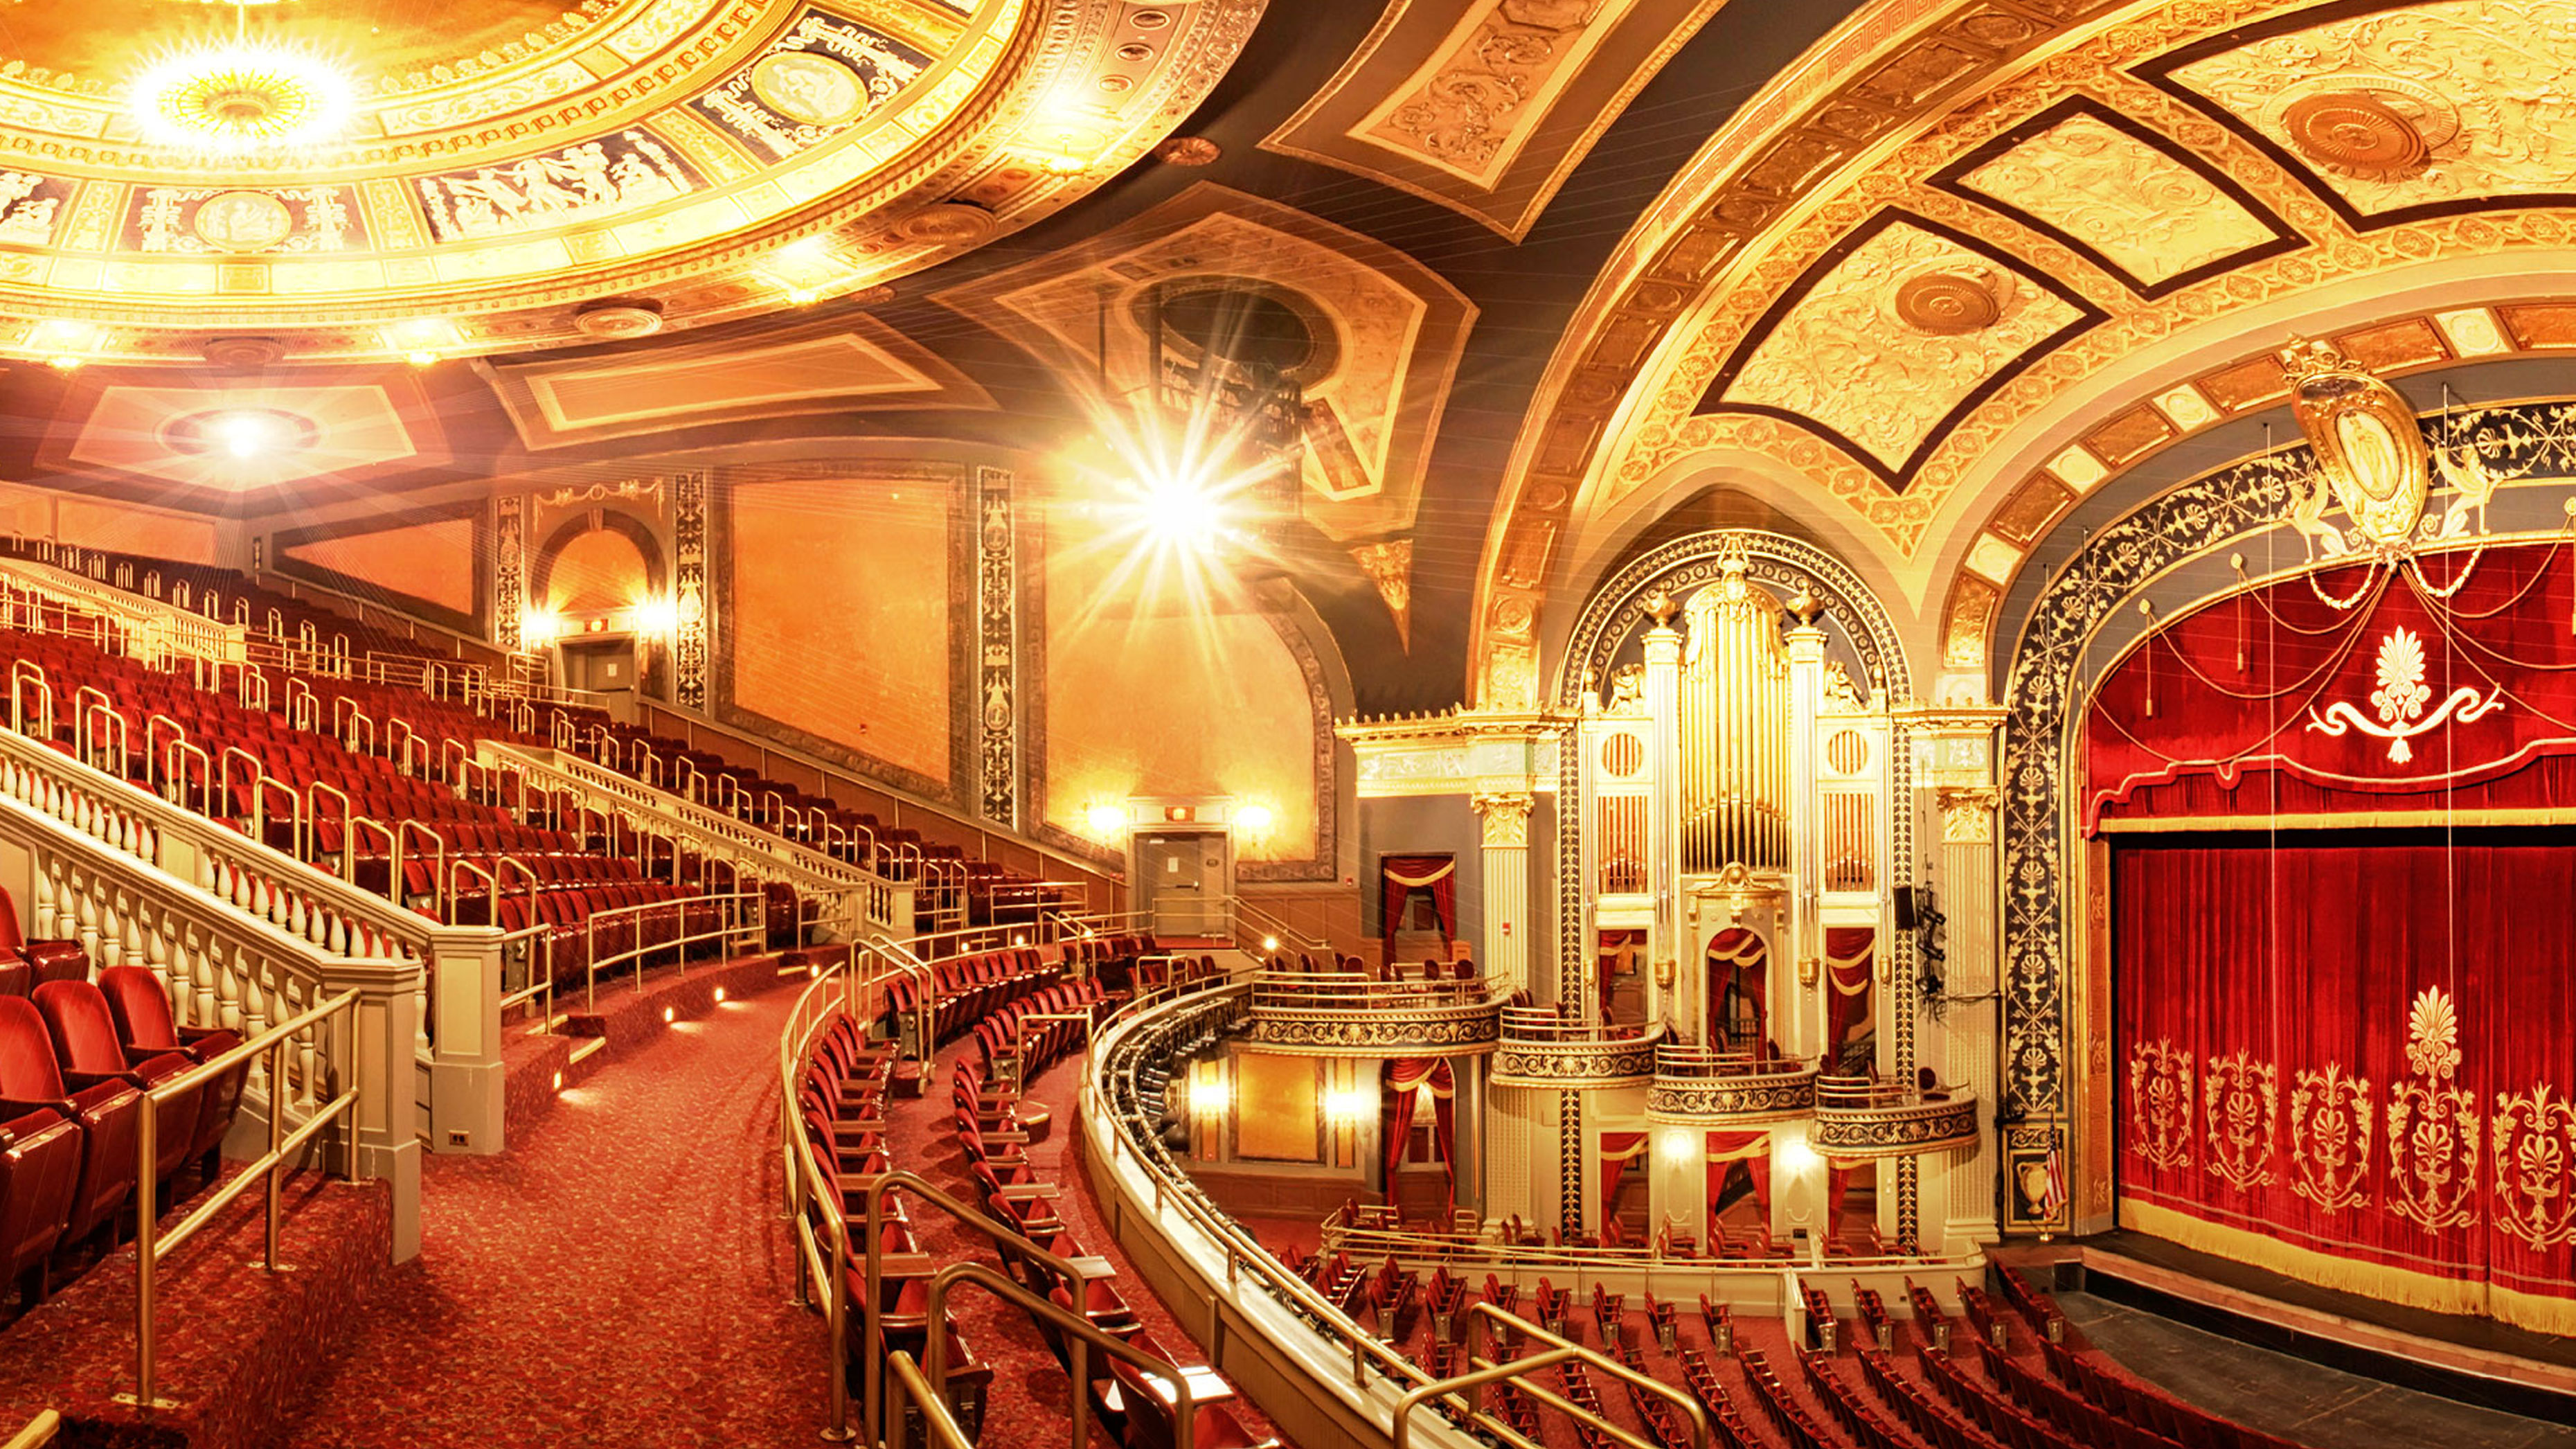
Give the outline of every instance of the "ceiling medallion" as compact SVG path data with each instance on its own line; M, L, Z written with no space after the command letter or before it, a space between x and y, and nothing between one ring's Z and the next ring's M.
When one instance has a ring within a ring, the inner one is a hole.
M352 85L345 75L310 52L271 43L241 40L225 44L184 49L154 64L133 82L130 94L132 116L145 139L159 145L226 154L299 147L331 139L342 131L352 111Z
M256 370L283 360L287 349L282 339L262 336L222 336L209 339L203 344L202 353L210 364L227 369L245 371Z
M2417 86L2380 77L2333 77L2332 88L2312 88L2288 98L2278 111L2278 122L2293 148L2321 166L2363 179L2385 181L2402 180L2421 174L2431 163L2435 152L2456 137L2460 128L2456 115L2442 98Z
M1911 328L1934 335L1959 336L1988 329L2003 317L2005 284L2001 275L1980 270L1944 269L1918 273L1900 284L1894 296L1894 310L1899 320Z
M573 326L584 336L601 340L623 340L651 335L661 330L664 320L659 305L648 301L619 300L589 304L577 310L573 317Z
M755 97L774 110L804 124L820 126L838 125L860 116L870 97L858 74L839 62L809 51L782 51L765 57L753 67L748 81Z
M1166 164L1187 167L1205 166L1214 163L1222 154L1218 143L1203 137L1192 136L1169 138L1155 148L1155 157Z
M911 241L950 244L977 241L989 234L994 227L994 217L990 211L970 203L951 201L930 206L904 224L901 233Z

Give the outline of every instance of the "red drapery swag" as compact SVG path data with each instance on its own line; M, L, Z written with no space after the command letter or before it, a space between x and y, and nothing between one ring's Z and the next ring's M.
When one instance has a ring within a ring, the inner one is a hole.
M1627 1168L1641 1158L1647 1150L1648 1136L1643 1132L1609 1132L1599 1135L1602 1195L1602 1218L1605 1228L1611 1216L1618 1187Z
M1871 991L1875 968L1876 929L1869 927L1827 929L1825 940L1826 974L1830 989L1827 1000L1828 1054L1837 1053L1871 1018Z
M1408 1142L1418 1098L1427 1087L1433 1103L1434 1144L1446 1175L1446 1204L1454 1208L1456 1179L1454 1152L1454 1075L1447 1059L1398 1059L1388 1065L1385 1081L1386 1095L1382 1135L1383 1175L1389 1203L1394 1201L1396 1176Z
M2576 1157L2576 911L2576 849L2501 833L2334 832L2212 844L2209 835L2170 837L2112 855L2121 1214L2123 1224L2322 1284L2438 1311L2481 1313L2557 1334L2576 1331L2576 1201L2568 1176Z
M2576 548L2523 545L2444 554L2391 569L2360 565L2302 577L2237 596L2161 626L2100 681L2085 717L2085 828L2114 820L2536 807L2576 798Z
M1706 1206L1709 1241L1716 1241L1720 1195L1729 1172L1736 1162L1746 1162L1755 1202L1764 1219L1767 1234L1770 1199L1769 1129L1743 1132L1709 1131L1705 1139L1706 1167Z
M1753 1020L1748 1034L1735 1044L1744 1049L1767 1048L1769 1041L1767 1007L1767 942L1754 932L1733 926L1713 937L1706 951L1705 970L1710 1000L1710 1020L1718 1024L1717 1033L1736 1039L1733 1021L1727 1014L1726 988L1739 981L1752 1009Z
M1455 862L1452 856L1424 854L1408 855L1389 854L1380 856L1382 941L1388 961L1393 959L1394 941L1408 901L1415 891L1428 891L1432 899L1435 919L1444 941L1457 940L1455 896Z

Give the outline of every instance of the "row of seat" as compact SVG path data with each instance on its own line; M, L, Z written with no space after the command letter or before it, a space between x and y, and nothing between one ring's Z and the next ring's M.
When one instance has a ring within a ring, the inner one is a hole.
M932 1017L934 1042L944 1042L961 1034L1005 1002L1064 977L1065 965L1036 948L1023 946L993 950L938 961L929 965L927 977L906 974L894 978L888 987L885 1020L891 1034L927 1004Z
M120 1211L140 1192L155 1192L155 1211L165 1211L179 1199L174 1184L193 1165L205 1185L219 1174L221 1145L238 1111L247 1062L152 1106L157 1151L150 1182L138 1182L139 1133L149 1091L235 1048L241 1039L228 1029L179 1029L159 978L144 968L114 966L88 979L47 979L25 995L0 994L0 1286L16 1285L24 1308L46 1295L55 1269L75 1265L89 1248L112 1246L130 1215Z
M1278 1449L1278 1440L1255 1436L1222 1400L1196 1402L1201 1393L1230 1393L1211 1369L1152 1335L1103 1272L1069 1280L1047 1260L1104 1269L1107 1263L1091 1254L1052 1207L1062 1189L1042 1177L1025 1153L1042 1122L1021 1099L1020 1088L1083 1045L1089 1034L1068 1021L1049 1022L1033 1031L1020 1031L1021 1019L1036 1012L1092 1016L1114 1002L1096 978L1084 977L999 1008L974 1028L988 1048L983 1062L961 1057L952 1074L952 1099L960 1144L987 1212L1044 1250L1045 1258L1007 1242L999 1246L1005 1269L1030 1291L1139 1352L1177 1367L1194 1398L1190 1441L1198 1449ZM1084 1391L1099 1422L1128 1449L1170 1449L1178 1443L1178 1388L1168 1378L1096 1349L1089 1357ZM1072 1342L1050 1319L1033 1313L1032 1320L1067 1373L1073 1372Z
M683 794L790 840L884 875L921 886L922 929L934 929L943 920L958 925L1037 919L1043 908L1065 904L1059 888L996 863L970 858L960 846L930 840L920 832L775 779L674 738L610 719L602 710L548 704L539 715L550 742L566 738L584 758L655 787Z
M197 688L190 677L155 672L137 661L61 635L0 633L0 664L24 660L57 679L80 678L112 700L127 725L123 742L59 698L56 747L125 768L130 778L236 829L263 821L265 842L283 849L301 848L326 871L346 867L359 885L465 924L498 922L511 930L546 925L557 979L582 975L587 967L587 918L597 911L680 899L700 892L644 879L638 859L583 851L570 836L459 795L451 782L406 772L435 764L400 747L395 760L353 749L329 733L331 693L305 719L321 729L308 731L282 713L246 707L227 694ZM507 728L398 687L323 680L321 686L378 701L406 701L415 714L466 734L511 737ZM792 939L797 925L792 896L769 913L772 940ZM730 889L732 876L720 863L682 861L715 889ZM259 761L259 776L232 768L236 749ZM169 746L182 738L207 754L195 761ZM352 829L350 815L366 816L385 829ZM504 869L503 855L525 871Z

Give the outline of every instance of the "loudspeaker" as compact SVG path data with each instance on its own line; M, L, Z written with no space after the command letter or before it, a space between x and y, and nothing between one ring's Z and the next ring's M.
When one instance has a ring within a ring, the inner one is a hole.
M1916 907L1916 888L1911 886L1898 886L1894 892L1895 923L1898 930L1908 932L1918 930L1919 922Z

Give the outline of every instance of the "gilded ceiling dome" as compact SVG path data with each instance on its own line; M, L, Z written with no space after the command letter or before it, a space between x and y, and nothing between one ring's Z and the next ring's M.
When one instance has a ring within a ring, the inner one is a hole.
M199 361L257 336L292 360L426 360L597 339L602 311L660 329L747 316L881 285L1049 215L1152 149L1220 76L1243 42L1258 6L1189 0L1156 9L1082 0L590 0L574 9L509 0L402 6L331 0L40 0L13 7L0 34L0 350L55 361Z

